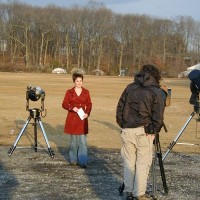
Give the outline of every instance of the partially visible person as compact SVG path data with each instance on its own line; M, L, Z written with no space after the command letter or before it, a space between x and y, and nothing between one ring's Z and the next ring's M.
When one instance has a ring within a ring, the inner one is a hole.
M119 100L116 111L116 121L121 128L122 129L121 136L123 142L121 152L123 160L124 168L124 179L126 198L128 200L145 200L152 199L151 196L146 194L147 183L148 177L149 172L152 161L153 151L153 143L155 136L155 134L159 133L161 128L163 124L163 116L165 107L164 102L162 98L162 94L159 87L159 83L161 78L160 72L156 66L150 65L144 65L139 73L135 77L134 82L128 85L123 92Z
M88 123L88 118L90 114L92 108L92 104L89 91L83 87L82 88L83 82L83 74L77 73L73 73L72 78L74 83L74 87L70 89L67 90L65 96L63 100L62 106L65 110L69 111L68 112L65 123L64 131L66 134L70 134L70 142L69 161L71 165L79 165L83 168L86 168L88 163L88 149L87 145ZM79 112L81 108L82 108L84 112L81 117L81 115L79 115Z

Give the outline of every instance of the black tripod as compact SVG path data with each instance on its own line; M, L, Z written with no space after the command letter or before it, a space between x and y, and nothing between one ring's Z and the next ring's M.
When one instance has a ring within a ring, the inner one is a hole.
M157 199L157 181L156 174L157 160L158 158L158 160L160 171L163 187L165 194L169 193L168 192L168 186L167 186L165 174L164 167L162 159L162 154L159 138L159 134L157 134L155 135L154 144L155 148L155 152L152 163L152 173L151 171L152 179L152 195L153 199Z
M35 152L37 152L37 123L39 124L43 135L48 148L48 151L50 155L50 157L54 158L54 153L51 148L47 138L47 136L44 129L41 119L40 115L41 111L40 109L35 108L33 109L28 109L29 113L29 116L23 127L20 132L15 142L11 148L10 148L8 152L9 156L11 156L17 145L20 139L28 125L32 118L34 121L33 125L34 127L34 139L35 145L34 143Z

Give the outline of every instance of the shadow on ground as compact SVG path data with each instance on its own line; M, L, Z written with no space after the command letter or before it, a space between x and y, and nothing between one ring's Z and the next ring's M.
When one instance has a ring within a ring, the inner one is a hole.
M1 185L2 191L8 191L0 194L0 199L78 199L122 199L118 195L117 189L121 181L121 172L122 168L120 165L120 154L115 150L108 150L98 149L90 147L89 149L90 159L88 167L84 170L78 166L69 166L66 160L60 152L56 152L55 156L53 159L49 157L48 152L44 150L39 150L36 152L32 149L21 149L16 148L10 158L7 154L8 147L0 146L0 152L4 165L5 165L0 177L6 179ZM60 150L64 155L67 150L61 147Z
M11 192L12 194L12 190L13 190L20 185L19 184L19 183L17 179L10 171L8 171L10 170L5 168L2 162L0 162L0 199L11 199L12 197Z

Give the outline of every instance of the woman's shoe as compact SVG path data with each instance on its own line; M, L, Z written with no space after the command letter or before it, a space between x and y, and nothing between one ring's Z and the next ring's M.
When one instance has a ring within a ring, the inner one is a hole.
M70 162L69 165L72 166L77 166L79 164L76 162Z
M84 163L83 163L79 165L81 166L79 167L83 168L87 168L87 165Z
M153 200L153 197L149 196L151 195L146 194L136 197L134 197L134 200Z

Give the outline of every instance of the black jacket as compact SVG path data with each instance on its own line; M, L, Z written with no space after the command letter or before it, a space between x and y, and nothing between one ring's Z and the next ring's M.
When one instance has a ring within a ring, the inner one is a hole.
M134 82L128 85L123 92L120 98L117 106L116 115L116 120L118 124L122 128L134 128L143 126L146 127L153 127L153 132L158 134L163 124L163 115L165 106L161 91L158 84L152 76L148 73L141 73L136 76Z

